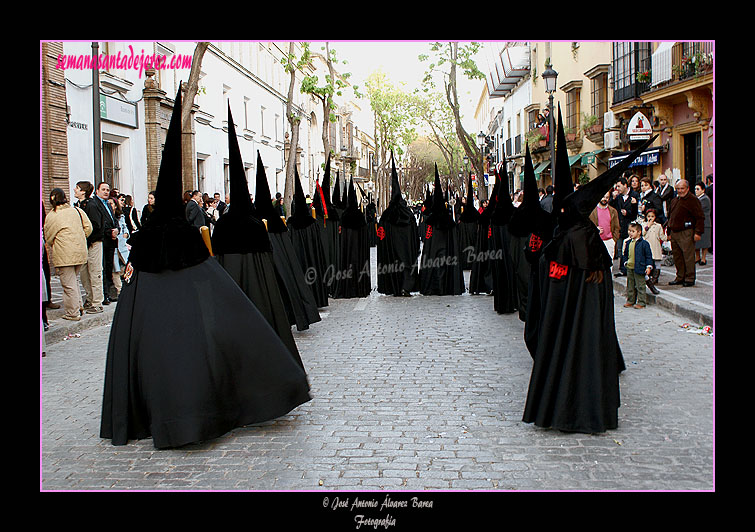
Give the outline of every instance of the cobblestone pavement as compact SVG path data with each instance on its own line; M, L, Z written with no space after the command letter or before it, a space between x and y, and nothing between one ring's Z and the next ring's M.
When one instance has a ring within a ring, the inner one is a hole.
M96 326L47 347L47 357L40 359L41 412L40 490L157 490L388 491L417 490L714 490L713 338L679 326L687 320L656 305L640 310L622 308L623 298L615 297L617 330L628 369L620 376L621 400L618 429L597 435L569 434L535 427L521 421L532 363L522 339L524 326L515 315L497 315L490 296L468 296L394 298L374 293L364 299L334 300L322 311L323 320L306 331L294 333L311 385L312 401L273 421L237 429L218 439L173 450L155 450L151 438L116 447L98 437L109 325Z

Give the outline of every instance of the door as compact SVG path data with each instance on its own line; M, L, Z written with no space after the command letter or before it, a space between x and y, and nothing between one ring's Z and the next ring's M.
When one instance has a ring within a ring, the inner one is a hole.
M702 152L701 133L697 132L683 135L684 143L684 177L688 182L691 189L694 187L695 183L702 180Z

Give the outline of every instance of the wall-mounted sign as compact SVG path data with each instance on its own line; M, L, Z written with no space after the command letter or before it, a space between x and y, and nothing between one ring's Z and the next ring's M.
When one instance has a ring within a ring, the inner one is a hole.
M105 94L100 94L100 116L102 119L134 128L138 128L137 106L133 103L124 101Z
M645 140L649 139L652 133L652 125L646 116L641 112L637 112L631 119L627 127L627 134L630 140Z

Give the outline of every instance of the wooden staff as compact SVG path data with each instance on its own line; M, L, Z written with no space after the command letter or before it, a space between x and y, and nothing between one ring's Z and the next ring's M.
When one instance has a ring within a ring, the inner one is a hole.
M214 256L212 249L209 227L203 225L200 229L203 240L211 256Z

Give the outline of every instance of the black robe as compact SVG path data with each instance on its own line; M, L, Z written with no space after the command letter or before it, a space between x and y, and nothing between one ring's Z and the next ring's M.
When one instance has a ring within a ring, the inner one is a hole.
M503 180L496 203L496 207L491 217L491 231L493 238L493 245L491 249L493 258L491 263L493 284L494 308L499 314L515 312L519 305L515 274L511 257L511 236L508 225L514 210L508 191L507 176L498 176Z
M496 206L496 197L500 182L496 180L488 205L480 215L477 221L476 237L472 259L469 285L468 290L470 294L490 294L493 290L493 267L492 262L495 251L495 244L491 221L492 216Z
M368 231L369 247L377 247L377 213L375 204L371 202L365 207L365 216L367 223L368 227Z
M419 291L418 259L420 251L420 237L415 217L398 193L380 217L377 232L377 289L379 293L398 296L407 293Z
M463 270L471 270L474 263L474 253L477 236L477 231L478 225L476 220L472 221L465 221L463 214L457 226L458 227L460 258Z
M341 216L340 253L340 265L334 272L326 272L326 283L334 285L333 298L338 299L368 296L371 290L369 239L369 229L365 217L356 204L356 194L351 183L349 189L349 205Z
M589 220L584 220L561 232L557 231L553 239L542 251L538 266L538 280L541 296L539 334L525 407L523 421L570 432L597 433L618 427L619 387L619 374L625 367L615 328L613 286L610 270L611 260L603 246L602 253L592 253L599 248L595 244L602 244L596 228ZM595 277L595 271L603 274L600 282L588 281L589 276Z
M156 273L135 270L122 289L113 319L107 353L100 437L111 439L114 445L125 445L128 440L152 437L155 448L170 448L218 437L235 428L280 417L310 399L308 382L303 368L256 307L215 259L209 257L201 263L177 270L166 270Z

